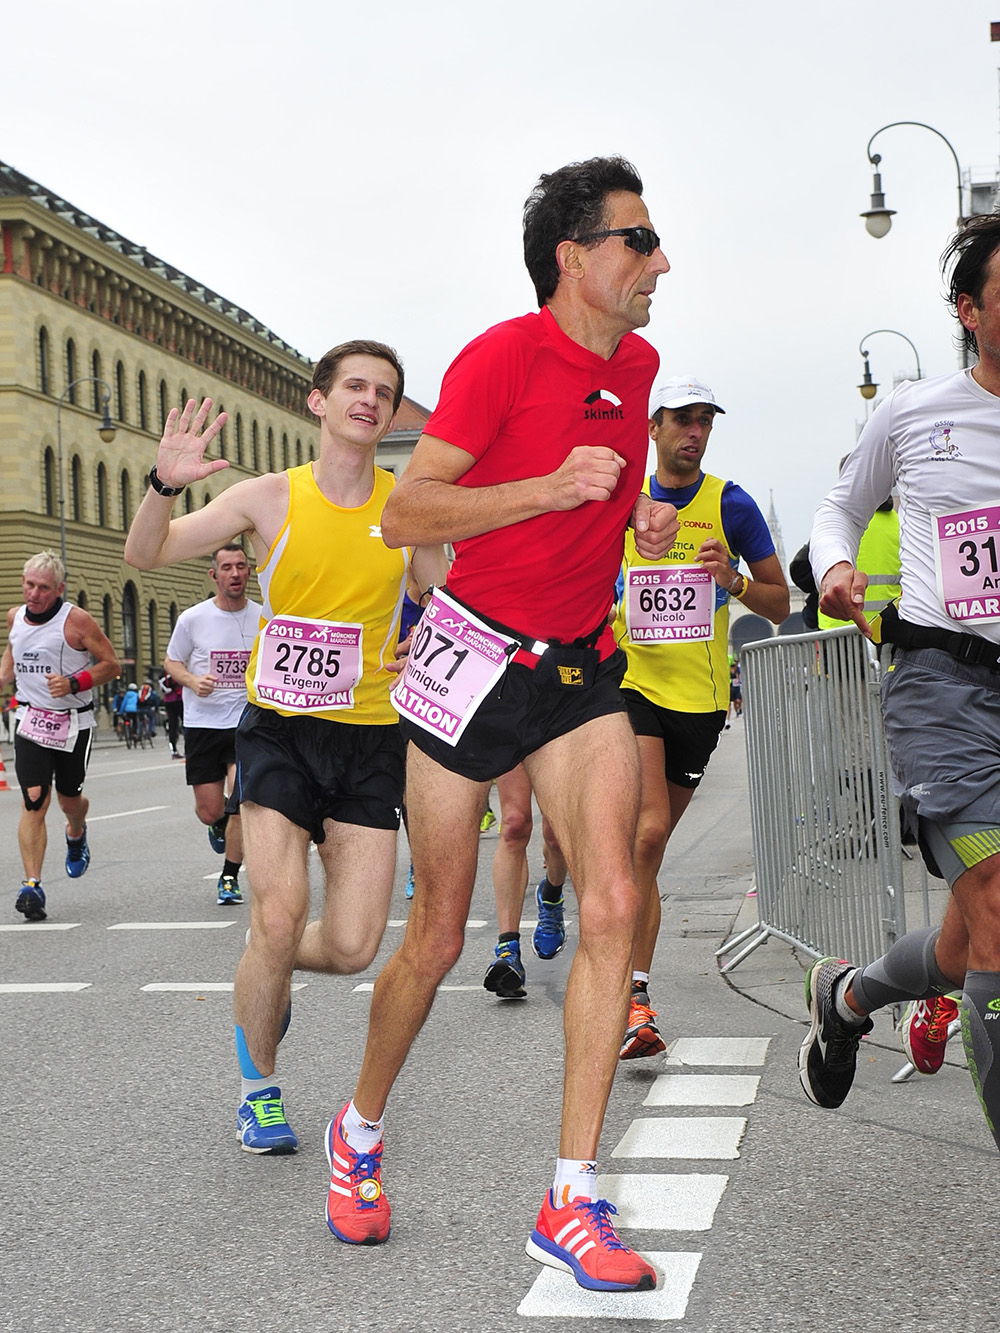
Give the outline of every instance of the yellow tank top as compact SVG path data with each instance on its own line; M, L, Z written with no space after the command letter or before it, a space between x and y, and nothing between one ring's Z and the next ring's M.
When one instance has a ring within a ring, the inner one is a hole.
M376 466L374 490L368 502L359 508L342 508L325 499L315 481L310 463L289 470L289 503L285 521L257 574L264 599L260 630L276 615L362 625L362 673L354 692L354 707L312 712L307 715L345 723L388 725L399 721L388 694L397 677L385 668L394 659L410 551L389 549L381 539L381 513L395 482L392 474ZM253 684L261 641L258 631L247 672L248 700L290 717L301 714L257 699Z
M619 604L614 625L615 641L627 652L627 668L621 687L636 690L660 707L687 713L706 713L729 708L729 669L728 654L729 598L716 587L714 637L710 640L670 643L633 643L628 640L623 601ZM717 537L737 564L725 538L721 517L721 499L725 481L706 473L695 497L679 512L680 530L674 548L657 563L638 557L632 528L626 531L623 569L636 565L696 566L693 557L705 539ZM643 490L649 494L648 476Z

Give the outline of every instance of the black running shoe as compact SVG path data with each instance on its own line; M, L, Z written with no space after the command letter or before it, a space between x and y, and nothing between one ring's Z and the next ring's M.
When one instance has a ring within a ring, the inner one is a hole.
M515 941L499 942L495 948L495 960L487 970L483 984L485 988L501 999L520 999L526 997L525 982L525 971L520 955L519 943Z
M805 975L805 995L811 1018L810 1029L800 1048L798 1061L800 1081L808 1097L818 1106L829 1109L839 1108L846 1098L855 1076L858 1049L862 1036L873 1029L873 1021L868 1017L855 1026L847 1023L837 1013L834 1001L834 988L840 978L854 970L851 965L842 960L829 957L818 960Z

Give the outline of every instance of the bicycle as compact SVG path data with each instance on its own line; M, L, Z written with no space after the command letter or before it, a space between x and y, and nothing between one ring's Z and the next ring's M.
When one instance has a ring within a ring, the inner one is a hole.
M139 745L138 722L138 715L133 712L122 714L122 730L126 746L130 750Z
M137 741L140 748L144 748L147 744L151 749L154 743L153 730L153 716L151 711L139 711L138 716Z

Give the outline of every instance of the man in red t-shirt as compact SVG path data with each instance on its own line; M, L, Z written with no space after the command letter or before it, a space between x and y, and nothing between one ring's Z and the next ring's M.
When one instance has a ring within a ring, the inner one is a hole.
M597 158L544 175L527 201L524 219L525 258L541 311L488 329L459 355L445 377L439 403L382 518L383 537L389 545L452 541L457 552L444 595L436 593L415 632L406 671L394 694L408 740L407 796L416 893L405 940L376 981L365 1058L354 1098L342 1114L331 1188L343 1216L348 1188L355 1196L358 1243L386 1239L390 1212L380 1185L381 1125L388 1093L428 1012L437 986L459 957L476 871L480 822L491 780L521 762L566 854L579 902L580 941L566 987L566 1068L560 1152L555 1176L528 1244L529 1255L573 1274L582 1286L610 1291L655 1287L655 1270L617 1239L606 1200L595 1199L596 1153L626 1017L631 955L639 900L631 864L638 799L638 752L618 688L624 664L606 622L629 523L644 555L657 560L673 545L677 511L641 495L647 447L646 410L659 357L632 329L646 325L656 280L669 269L641 197L642 181L627 161Z

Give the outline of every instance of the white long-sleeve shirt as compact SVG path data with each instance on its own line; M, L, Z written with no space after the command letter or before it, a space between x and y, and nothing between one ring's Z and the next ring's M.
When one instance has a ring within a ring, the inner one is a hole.
M834 488L817 509L810 541L810 559L818 587L826 571L843 560L854 566L861 537L875 509L896 485L899 494L901 585L900 616L911 623L973 633L1000 643L1000 617L988 622L974 616L959 619L945 610L936 555L938 517L1000 507L1000 398L981 388L968 369L940 377L902 384L880 404L867 423ZM992 528L969 532L961 561L978 572L967 581L970 599L1000 598L1000 532L991 544Z

